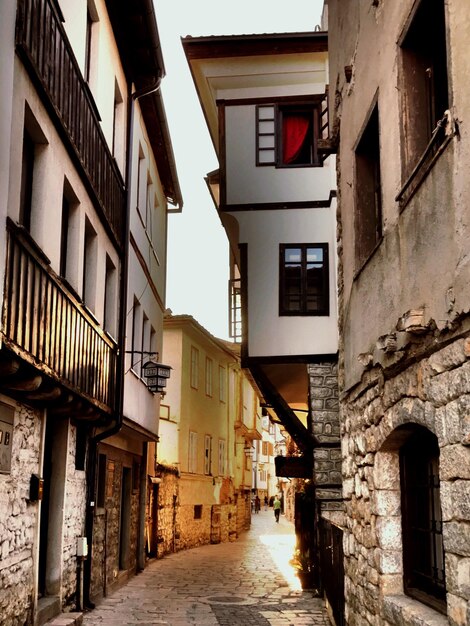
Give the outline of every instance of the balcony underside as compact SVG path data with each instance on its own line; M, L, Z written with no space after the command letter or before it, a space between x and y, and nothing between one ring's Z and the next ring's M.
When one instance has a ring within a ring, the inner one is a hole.
M0 391L21 401L38 406L47 406L50 411L75 417L108 421L114 412L116 399L117 347L83 305L67 288L64 282L51 268L49 262L28 233L8 219L7 224L8 235L3 314L0 335Z
M256 364L250 363L248 367L266 403L275 413L282 424L303 453L311 452L317 441L297 414L300 413L307 415L308 407L308 381L306 364L293 363L289 364Z
M34 367L14 352L7 348L5 342L0 352L0 393L12 398L21 403L39 409L47 408L49 416L68 418L92 423L97 426L104 426L111 422L113 417L110 407L100 406L68 387L64 383L43 371L40 367Z

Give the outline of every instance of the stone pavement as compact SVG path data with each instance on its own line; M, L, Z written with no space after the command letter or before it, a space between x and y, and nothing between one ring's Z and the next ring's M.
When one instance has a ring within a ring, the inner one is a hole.
M289 560L292 556L295 541L293 525L281 516L280 523L275 523L272 508L252 516L252 528L235 542L204 546L172 554L160 560L151 562L145 570L130 580L125 586L106 598L92 611L84 615L83 626L185 626L189 625L208 626L324 626L329 624L321 600L308 591L302 591Z

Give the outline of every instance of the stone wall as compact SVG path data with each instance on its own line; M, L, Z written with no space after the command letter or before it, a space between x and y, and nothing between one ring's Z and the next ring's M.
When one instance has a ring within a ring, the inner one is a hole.
M345 570L346 621L349 626L381 625L392 626L406 624L463 626L470 623L470 352L470 338L460 338L436 350L436 337L423 344L421 356L392 374L378 368L365 373L361 385L348 394L342 406L344 495L346 499L347 526L344 537ZM437 435L440 451L440 490L443 521L447 595L447 617L404 595L403 582L399 448L404 438L397 437L397 427L416 423Z
M313 433L321 446L314 448L314 484L317 489L316 493L317 499L323 500L322 510L341 509L342 494L341 490L342 476L341 470L342 460L340 442L340 429L338 389L338 364L334 363L328 363L312 364L308 365L309 381L310 407ZM321 444L329 444L323 448Z
M34 594L34 566L35 560L34 549L38 520L39 502L29 502L30 475L39 473L42 424L42 413L12 402L0 395L0 402L15 408L12 439L11 473L0 474L0 611L2 626L21 626L32 623Z
M159 464L157 470L157 474L161 481L158 487L158 516L156 532L157 532L157 557L161 558L166 554L177 551L180 534L177 515L179 488L179 481L178 470L174 467L169 467Z

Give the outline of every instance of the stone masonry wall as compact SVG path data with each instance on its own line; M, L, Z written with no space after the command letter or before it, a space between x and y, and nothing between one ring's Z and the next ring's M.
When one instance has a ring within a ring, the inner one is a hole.
M39 503L29 501L30 474L39 474L40 452L42 425L42 416L40 412L19 404L12 404L10 400L0 396L0 401L15 408L12 439L12 453L11 472L7 474L0 474L0 619L2 626L21 626L32 623L34 588L34 547L38 518Z
M318 447L314 449L314 483L316 487L326 486L323 490L316 489L317 498L324 500L322 509L341 509L341 484L342 480L341 467L340 428L338 390L338 368L337 363L323 363L308 365L309 381L310 405L313 433L320 443L328 443L328 447ZM329 447L336 443L338 447Z
M177 521L177 510L179 478L177 469L169 468L159 465L157 474L161 479L158 490L158 509L157 534L157 554L158 558L162 557L166 554L176 551L180 533Z
M433 353L427 355L387 379L381 370L368 371L361 386L348 395L342 406L344 495L346 499L347 526L344 537L345 570L346 621L349 626L369 625L398 626L410 624L464 626L470 622L470 338L461 338ZM437 435L440 451L440 488L443 523L447 595L447 617L404 595L403 582L399 461L399 440L394 437L399 426L415 423L426 428Z

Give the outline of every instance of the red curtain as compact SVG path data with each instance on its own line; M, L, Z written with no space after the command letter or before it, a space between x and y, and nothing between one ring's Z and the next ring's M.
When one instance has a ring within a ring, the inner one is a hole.
M283 120L283 163L292 163L299 155L307 134L309 126L309 117L306 115L297 114L295 115L284 115Z

